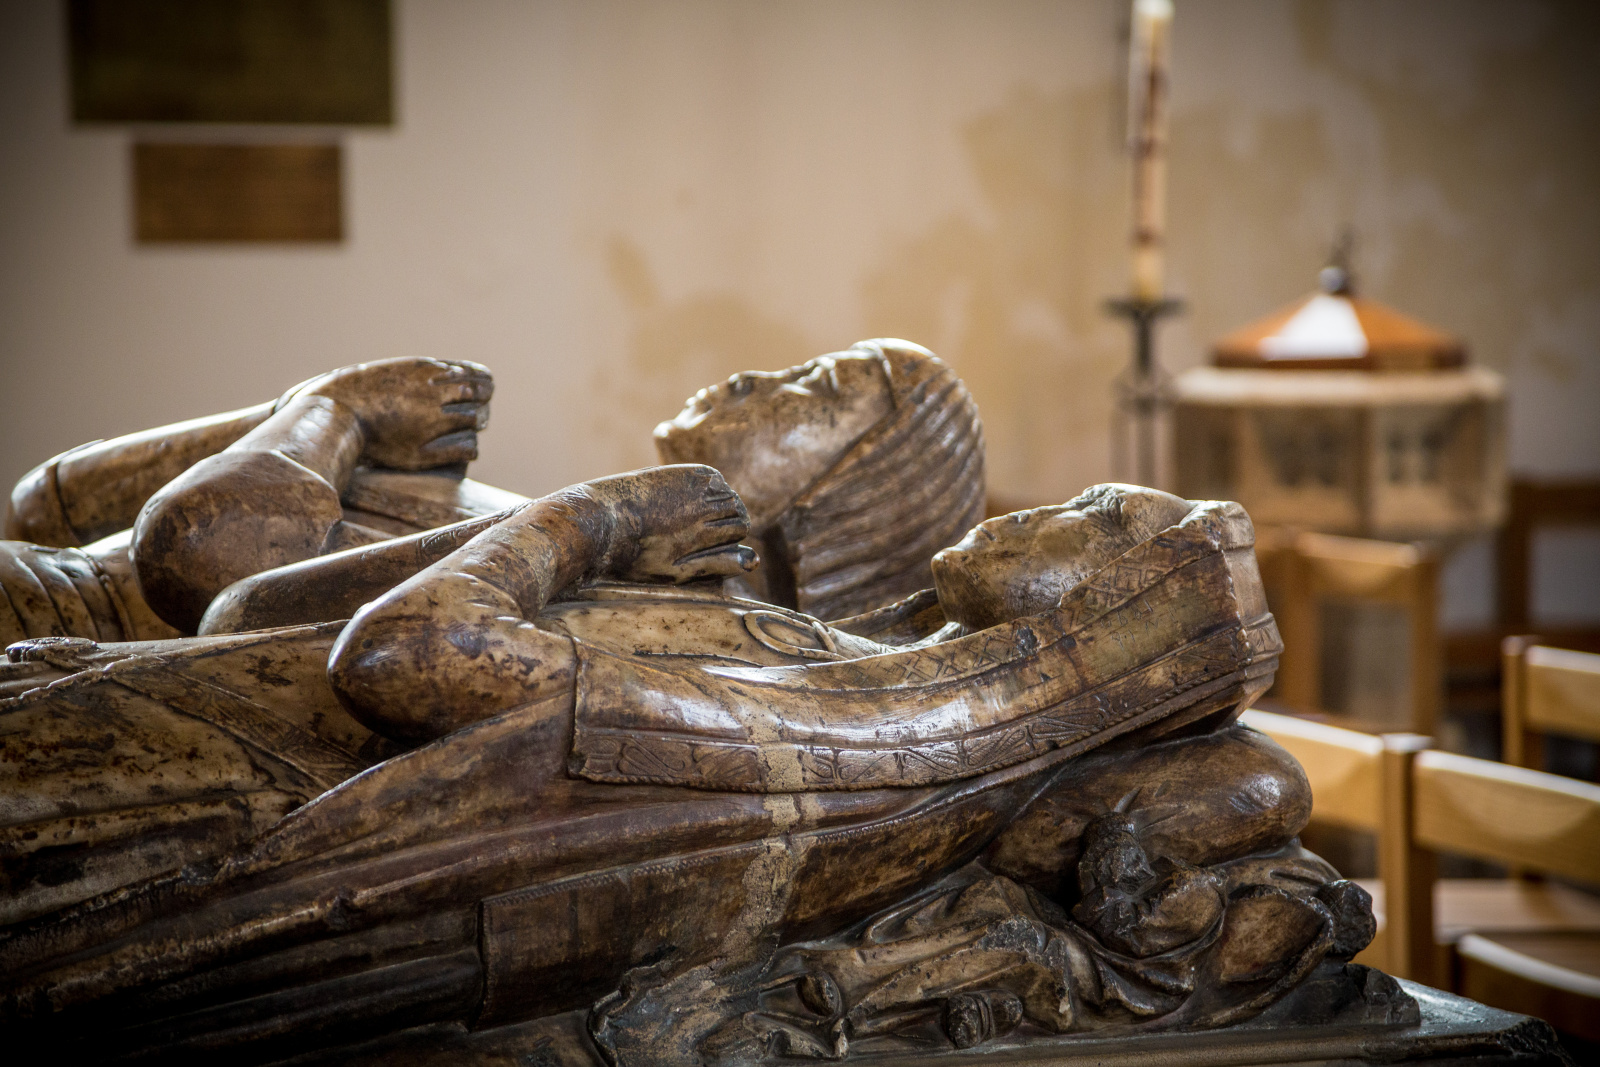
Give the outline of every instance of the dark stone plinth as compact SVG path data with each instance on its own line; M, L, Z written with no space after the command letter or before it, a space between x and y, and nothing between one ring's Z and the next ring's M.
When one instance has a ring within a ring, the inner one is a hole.
M844 1062L886 1067L989 1065L1012 1067L1253 1067L1275 1065L1427 1064L1432 1067L1572 1067L1547 1023L1404 981L1399 986L1415 1000L1416 1014L1406 1005L1380 1013L1366 1009L1336 1011L1334 1020L1311 1025L1289 1021L1292 1015L1305 1013L1307 989L1248 1023L1212 1031L1108 1037L1083 1036L1005 1038L966 1051L909 1051L852 1055ZM335 1058L297 1059L294 1064L336 1062L353 1067L502 1067L598 1067L602 1062L586 1036L583 1012L471 1033L458 1028L423 1028L357 1049L343 1049ZM776 1061L798 1064L817 1061L797 1059Z
M1256 1022L1214 1031L1113 1038L1080 1037L1037 1040L1026 1044L928 1056L887 1057L872 1061L885 1067L918 1064L961 1063L975 1059L986 1065L1017 1067L1244 1067L1298 1064L1427 1064L1431 1067L1570 1065L1551 1028L1540 1020L1490 1007L1454 995L1406 982L1401 986L1417 1000L1420 1020L1412 1025L1375 1024L1269 1025Z

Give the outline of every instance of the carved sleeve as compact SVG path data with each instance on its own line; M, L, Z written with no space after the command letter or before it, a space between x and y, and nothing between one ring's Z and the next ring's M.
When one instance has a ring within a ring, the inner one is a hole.
M323 396L294 397L261 425L227 449L192 466L149 498L135 523L132 550L135 569L146 600L165 621L185 632L194 632L213 597L236 580L258 572L319 555L330 547L330 538L344 518L339 495L364 447L360 422L349 408Z
M3 537L53 547L79 547L131 527L144 503L161 487L200 460L224 450L271 415L271 403L82 445L39 465L22 478L12 490Z
M351 548L254 574L231 584L212 600L197 630L201 636L235 633L276 627L348 619L364 605L459 548L477 534L516 513L514 509L406 536Z
M362 609L343 632L330 657L329 674L335 689L354 714L373 730L401 741L426 741L532 700L572 691L576 660L569 639L539 630L532 621L549 600L600 567L610 536L607 514L580 491L566 492L534 502Z
M748 532L748 516L742 503L714 468L675 464L587 482L533 502L362 609L345 629L330 658L330 679L353 713L375 731L397 739L426 740L519 705L561 694L571 701L577 658L570 640L538 629L533 622L551 598L587 579L605 575L631 581L682 582L748 571L755 558L741 542Z

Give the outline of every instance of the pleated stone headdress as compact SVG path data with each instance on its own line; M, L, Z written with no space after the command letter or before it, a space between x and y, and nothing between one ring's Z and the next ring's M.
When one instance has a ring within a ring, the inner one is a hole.
M851 350L881 358L891 387L894 409L790 504L762 539L766 554L780 553L793 576L794 607L824 620L844 618L877 608L932 585L931 558L939 550L955 543L985 516L984 438L975 402L955 372L925 348L899 339L876 339L857 343Z

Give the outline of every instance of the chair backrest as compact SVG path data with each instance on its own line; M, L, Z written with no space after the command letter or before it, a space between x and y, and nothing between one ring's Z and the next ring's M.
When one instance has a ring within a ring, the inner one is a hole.
M1543 772L1431 750L1417 755L1413 763L1413 842L1420 849L1445 851L1600 886L1600 786ZM1480 936L1467 932L1455 945L1457 991L1499 1007L1540 1016L1566 1032L1589 1041L1600 1041L1600 984L1578 960L1594 960L1593 936L1552 931L1544 936ZM1419 905L1431 909L1434 899L1430 868L1424 865L1409 883Z
M1600 526L1600 481L1535 482L1515 480L1510 484L1510 499L1505 524L1497 540L1497 608L1502 631L1525 631L1532 626L1531 579L1534 538L1539 528L1582 526Z
M1413 838L1418 846L1600 885L1600 785L1519 767L1437 751L1417 753L1413 766Z
M1417 977L1428 972L1434 955L1431 907L1420 915L1416 901L1425 894L1414 891L1410 881L1418 876L1430 878L1426 855L1417 854L1409 832L1412 804L1410 766L1413 756L1431 743L1428 737L1410 734L1374 735L1253 709L1244 713L1240 721L1268 735L1295 757L1305 771L1313 793L1313 820L1377 835L1377 872L1385 887L1385 923L1373 961L1383 969L1401 977Z
M1406 907L1412 921L1432 932L1437 850L1500 864L1518 871L1553 875L1600 886L1600 786L1535 770L1437 751L1416 753L1410 769L1412 816L1406 850L1413 864L1404 882L1412 896ZM1443 986L1449 974L1439 973L1442 961L1433 956L1417 977L1428 984Z
M1241 721L1273 738L1301 762L1313 790L1313 819L1377 834L1378 873L1385 891L1385 920L1379 965L1390 973L1436 986L1445 984L1434 939L1435 852L1444 851L1600 886L1600 786L1539 771L1426 749L1429 738L1404 733L1376 736L1270 713L1248 711Z
M1600 655L1542 646L1532 637L1507 637L1502 646L1502 719L1505 762L1535 769L1542 767L1543 734L1552 733L1600 742Z
M1442 696L1442 662L1437 620L1438 561L1433 553L1413 545L1304 532L1262 531L1257 548L1270 601L1285 647L1279 665L1274 696L1293 709L1320 710L1323 648L1321 601L1339 599L1398 605L1407 612L1409 639L1410 730L1430 734L1436 723Z

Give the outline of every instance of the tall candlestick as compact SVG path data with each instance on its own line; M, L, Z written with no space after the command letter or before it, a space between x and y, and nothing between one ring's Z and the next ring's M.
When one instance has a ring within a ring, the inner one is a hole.
M1168 66L1170 55L1170 32L1174 11L1172 0L1133 0L1130 61L1130 132L1133 161L1133 298L1147 302L1160 300L1163 292L1166 180Z

